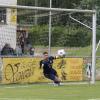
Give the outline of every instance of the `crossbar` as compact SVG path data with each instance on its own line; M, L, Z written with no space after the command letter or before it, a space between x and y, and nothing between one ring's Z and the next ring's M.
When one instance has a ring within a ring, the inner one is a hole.
M92 14L97 12L94 10L88 10L84 9L86 10L78 9L71 9L57 8L53 8L43 7L29 6L13 5L9 5L5 4L7 5L1 4L0 3L0 7L5 8L10 8L23 9L35 10L39 10L52 11L65 12L73 12L86 13L92 13Z

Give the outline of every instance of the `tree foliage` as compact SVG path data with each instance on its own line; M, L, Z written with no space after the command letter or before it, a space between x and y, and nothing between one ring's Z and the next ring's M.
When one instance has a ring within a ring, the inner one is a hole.
M56 23L56 25L53 25L52 30L52 46L85 46L90 44L91 40L91 32L88 30L84 28L81 25L74 22L70 19L68 14L65 14L63 17L63 11L62 13L58 13ZM97 11L97 24L100 25L100 0L52 0L52 7L62 8L75 9L96 9ZM37 26L33 26L30 30L29 39L30 42L35 45L48 45L48 21L44 23L42 20L47 20L50 18L46 16L47 17L39 18L38 19L38 24ZM18 4L20 5L35 6L35 2L37 1L37 6L47 7L51 6L49 4L50 0L18 0ZM77 13L73 13L72 16L77 19L90 26L91 28L92 26L92 17L88 14L83 13L81 14ZM29 18L30 15L33 19L34 17L34 13L31 12L28 16L26 19L25 15L26 16L25 14L20 16L18 16L18 21L20 25L20 22L24 22L24 24L27 24L27 22L31 22L29 23L34 24L34 20L33 23ZM100 27L98 25L97 34L97 42L100 38L100 34L99 36L100 31ZM39 11L38 14L42 14L46 12L44 11Z
M90 44L92 35L91 32L83 28L79 28L76 30L75 28L71 28L71 26L68 30L68 26L63 27L59 26L56 26L52 28L52 36L51 45L54 46L62 46L73 47L71 46L78 47L78 46L81 47L86 46ZM47 46L48 44L48 26L43 25L41 26L32 26L34 27L30 30L30 34L29 41L30 42L34 45L40 45Z

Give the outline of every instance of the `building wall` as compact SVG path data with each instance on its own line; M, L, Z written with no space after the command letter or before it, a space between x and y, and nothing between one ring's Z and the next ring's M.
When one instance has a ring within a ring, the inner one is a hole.
M0 4L5 4L16 5L17 4L17 0L0 0Z
M15 9L10 9L6 8L8 9L5 8L6 12L6 23L2 23L1 21L0 26L0 49L2 49L2 47L6 44L4 43L9 43L11 46L12 47L15 49L16 45L16 37L17 23L17 10ZM17 5L17 0L0 0L0 4L7 5Z

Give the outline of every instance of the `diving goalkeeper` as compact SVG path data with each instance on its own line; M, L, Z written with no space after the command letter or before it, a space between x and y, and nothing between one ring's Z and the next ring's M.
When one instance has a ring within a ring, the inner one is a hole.
M55 85L60 85L60 81L57 74L56 70L53 68L52 67L53 62L54 58L55 57L50 56L49 58L48 53L49 52L44 52L43 55L44 56L43 60L40 61L40 68L44 67L43 68L43 73L45 77L51 80L53 80L53 81Z

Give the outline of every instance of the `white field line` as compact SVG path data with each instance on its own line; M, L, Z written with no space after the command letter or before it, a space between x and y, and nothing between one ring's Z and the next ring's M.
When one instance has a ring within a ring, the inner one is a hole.
M80 85L85 84L89 84L89 82L67 82L65 83L61 83L61 85ZM50 84L55 84L53 83L47 83Z
M87 99L90 100L100 100L100 98L96 98L94 99Z
M23 86L25 85L21 86L7 86L3 88L27 88L31 86L26 85L28 86Z
M90 84L87 82L70 82L66 83L61 83L61 86L66 85L77 85L86 84ZM27 88L32 87L32 85L18 85L14 86L6 86L3 88ZM50 83L46 84L46 82L44 85L54 85L54 83ZM42 85L44 84L36 84L38 85ZM34 87L35 84L33 84Z
M41 99L35 98L37 99L31 98L27 99L23 98L0 98L0 100L57 100L55 99Z

